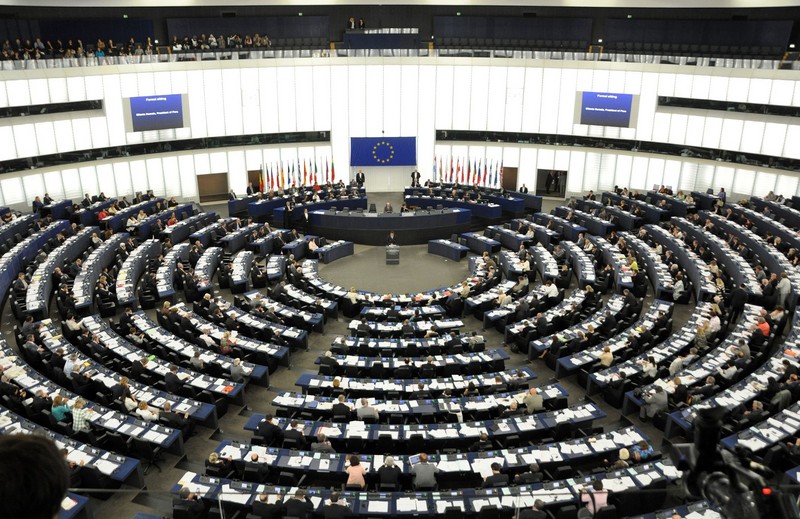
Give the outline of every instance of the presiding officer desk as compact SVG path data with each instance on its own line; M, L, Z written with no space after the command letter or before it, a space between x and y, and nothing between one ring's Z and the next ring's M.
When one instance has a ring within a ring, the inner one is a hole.
M396 234L397 245L424 244L433 239L440 238L469 230L471 211L462 209L444 209L440 210L399 213L376 213L333 211L314 211L310 213L311 231L330 240L346 240L369 245L385 245L388 233L393 230Z
M466 200L462 199L456 199L445 196L429 196L425 195L417 196L406 195L404 198L407 207L411 209L432 209L453 208L459 208L469 210L477 218L489 220L499 220L502 216L502 209L499 205L489 202L485 199L478 201L471 199Z

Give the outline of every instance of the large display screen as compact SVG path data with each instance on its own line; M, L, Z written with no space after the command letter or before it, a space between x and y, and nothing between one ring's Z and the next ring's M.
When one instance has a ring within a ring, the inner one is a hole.
M609 93L601 92L581 92L580 124L629 128L634 104L634 96L630 94Z
M143 96L129 98L130 118L130 131L137 132L181 128L185 126L183 104L183 95L179 94Z

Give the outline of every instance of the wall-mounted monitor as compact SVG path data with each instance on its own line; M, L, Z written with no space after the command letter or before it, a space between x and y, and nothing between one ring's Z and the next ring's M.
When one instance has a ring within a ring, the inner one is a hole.
M138 132L182 128L189 125L188 111L183 107L189 107L185 94L168 94L166 95L138 96L125 99L124 108L125 123L127 132Z
M628 128L634 126L635 128L636 115L638 111L638 95L628 94L600 92L580 92L576 99L576 115L575 120L576 124L580 124Z

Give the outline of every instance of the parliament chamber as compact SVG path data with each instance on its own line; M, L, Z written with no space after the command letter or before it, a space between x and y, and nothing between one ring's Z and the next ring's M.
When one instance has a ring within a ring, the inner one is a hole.
M658 8L633 0L576 6L566 2L388 3L256 4L106 1L101 13L92 0L41 7L0 1L0 288L3 326L0 341L0 437L31 435L52 441L64 457L70 479L57 518L277 519L410 517L555 519L800 517L800 349L795 312L800 289L800 71L800 3L780 0L762 2L714 0L701 12L670 1Z

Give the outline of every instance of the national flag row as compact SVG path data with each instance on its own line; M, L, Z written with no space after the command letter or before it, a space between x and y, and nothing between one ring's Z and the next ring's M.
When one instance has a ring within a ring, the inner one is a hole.
M262 164L262 170L259 176L259 191L263 192L270 189L282 189L290 187L309 186L316 184L334 183L336 179L335 169L333 161L330 157L315 159L306 159L294 161L282 161Z
M490 159L483 157L459 157L434 155L432 178L433 182L454 183L485 187L498 188L502 185L503 165L502 160Z

